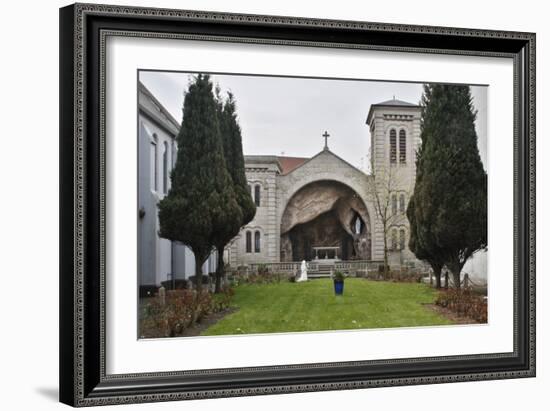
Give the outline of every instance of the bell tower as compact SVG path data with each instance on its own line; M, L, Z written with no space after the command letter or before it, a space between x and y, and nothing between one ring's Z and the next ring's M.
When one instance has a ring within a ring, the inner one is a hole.
M395 176L403 190L411 191L414 186L416 167L415 163L417 151L420 145L420 124L421 106L400 100L394 99L371 105L366 121L370 131L370 150L372 173L375 174L384 170L390 170Z
M394 99L371 105L366 121L370 131L370 138L371 176L377 188L378 203L384 208L384 220L377 214L374 226L373 259L382 260L384 256L384 236L386 236L389 250L389 265L403 264L405 260L415 259L414 254L408 249L409 229L409 224L406 214L408 203L413 192L416 176L416 154L420 145L420 128L421 106Z

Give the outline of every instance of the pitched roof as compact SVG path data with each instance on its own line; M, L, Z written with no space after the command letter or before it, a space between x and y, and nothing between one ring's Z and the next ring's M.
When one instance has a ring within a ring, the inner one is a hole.
M391 107L414 108L420 108L420 105L407 102L393 98L393 99L371 105L367 116L366 123L370 125L374 108L381 107Z
M286 173L282 173L283 175L285 174L289 174L299 168L312 161L313 161L318 157L324 154L328 154L336 158L344 163L351 168L363 174L367 174L366 173L342 158L330 150L328 149L324 149L319 152L310 158L304 158L302 159L303 161L291 170L290 170Z
M310 159L308 158L300 157L296 157L278 156L277 158L279 162L281 168L281 172L282 174L286 174L290 172L298 167Z
M398 106L415 107L418 105L400 100L394 98L394 99L389 100L375 104L372 105L375 106Z
M138 89L149 101L142 100L141 93L138 98L138 106L141 111L146 114L161 127L167 128L166 125L169 124L173 130L168 130L170 133L175 135L179 130L180 124L140 80L138 83Z

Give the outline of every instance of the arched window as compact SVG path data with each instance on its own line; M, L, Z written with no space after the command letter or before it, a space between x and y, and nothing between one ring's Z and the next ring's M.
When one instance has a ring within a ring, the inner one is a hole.
M151 183L150 187L153 191L157 191L158 187L158 169L157 148L158 138L156 134L153 134L153 139L150 146L150 175Z
M396 130L391 128L390 133L390 163L394 164L397 160L397 149L396 134Z
M261 193L261 189L260 185L255 185L254 199L255 203L256 206L259 207L261 203L261 196L260 191Z
M406 131L402 128L399 133L399 157L401 165L406 163Z
M168 191L168 180L169 166L168 162L169 160L168 147L168 143L165 141L163 144L163 193L167 193Z
M392 208L392 215L396 215L397 213L397 196L396 194L392 194L392 200L391 204Z
M395 229L392 229L391 238L391 249L394 251L398 250L397 249L397 229L393 228Z
M400 194L399 203L399 208L401 213L405 213L405 196L402 192L402 194Z
M403 229L400 229L399 244L400 250L404 250L405 248L405 238L406 236L405 229L401 228Z
M255 231L254 242L254 249L255 253L260 253L261 251L260 236L260 231Z
M249 231L247 231L245 236L246 238L246 253L251 253L252 251L252 245L251 232Z

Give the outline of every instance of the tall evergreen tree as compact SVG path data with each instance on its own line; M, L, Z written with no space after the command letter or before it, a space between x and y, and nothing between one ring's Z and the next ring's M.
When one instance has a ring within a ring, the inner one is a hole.
M439 289L441 286L441 273L444 263L436 248L428 249L431 244L429 242L425 243L422 237L419 236L416 218L414 194L409 201L407 209L407 217L409 221L410 230L409 245L409 249L415 254L418 259L425 261L430 264L435 278L435 287Z
M415 239L421 250L443 262L452 273L454 285L460 287L460 273L467 260L477 251L487 247L487 175L483 168L479 153L474 122L476 118L469 87L454 85L427 85L424 87L421 137L423 141L417 166L417 182L415 187L413 208L414 212Z
M233 226L233 231L227 231L225 237L220 235L217 239L216 248L218 251L218 261L216 275L216 285L215 289L218 293L221 288L221 279L223 278L225 269L223 255L224 250L227 245L239 232L240 228L248 223L254 218L256 211L256 207L251 197L245 173L244 159L242 147L242 141L241 130L237 120L236 107L236 103L232 93L229 92L227 100L223 104L219 95L219 91L217 88L218 102L218 111L220 123L220 127L224 151L225 162L231 178L237 202L242 212L242 219L239 226Z
M183 116L182 124L177 137L178 154L175 166L171 174L172 187L168 194L159 204L160 237L186 244L195 254L196 278L199 295L202 288L202 266L221 237L225 236L239 227L242 220L242 212L237 201L231 178L226 168L217 112L217 105L212 88L212 84L208 75L199 74L190 85L184 99Z

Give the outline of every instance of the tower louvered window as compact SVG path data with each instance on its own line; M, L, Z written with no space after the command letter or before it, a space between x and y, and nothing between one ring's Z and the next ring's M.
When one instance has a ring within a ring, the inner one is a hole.
M390 163L394 164L397 160L397 142L396 140L397 138L395 129L391 129L390 132Z

